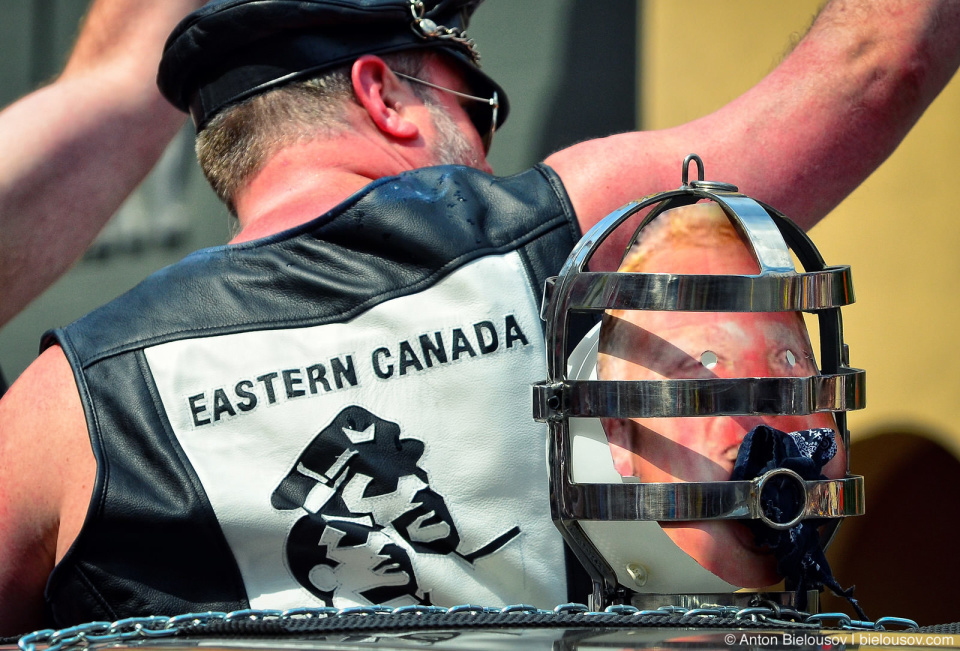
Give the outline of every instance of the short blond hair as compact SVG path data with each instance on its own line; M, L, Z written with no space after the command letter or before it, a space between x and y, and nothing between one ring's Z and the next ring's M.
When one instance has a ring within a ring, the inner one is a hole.
M714 251L736 243L746 246L746 242L719 205L711 202L694 204L669 210L659 215L649 224L641 230L631 247L627 252L619 268L620 272L657 272L662 270L648 268L648 260L652 253L661 251L667 247L701 248L707 251Z

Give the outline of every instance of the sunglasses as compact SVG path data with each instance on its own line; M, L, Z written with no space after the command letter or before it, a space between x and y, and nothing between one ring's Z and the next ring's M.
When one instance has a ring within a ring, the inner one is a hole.
M496 130L499 104L497 91L493 91L493 95L490 99L471 95L444 87L401 73L393 71L396 76L412 82L416 82L434 89L450 93L456 96L474 102L461 105L463 109L481 137L485 153L489 153L493 138Z

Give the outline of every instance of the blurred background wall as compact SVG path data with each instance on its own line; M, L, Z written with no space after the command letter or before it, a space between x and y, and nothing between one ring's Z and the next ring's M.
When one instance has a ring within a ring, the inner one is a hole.
M889 161L811 234L829 263L852 265L858 301L844 313L852 365L868 369L868 409L851 417L853 470L867 476L868 515L845 524L829 555L842 585L854 584L870 616L898 615L933 624L958 619L937 595L938 583L960 577L960 562L947 549L958 534L954 479L960 471L960 424L956 419L960 376L960 345L953 341L960 303L955 288L960 280L960 223L953 194L954 154L960 150L960 82L955 79ZM484 66L510 93L513 115L496 140L490 160L499 174L517 173L554 150L583 139L640 127L650 129L669 127L713 111L749 88L771 70L807 29L820 0L796 0L789 3L766 0L486 0L470 30L481 46ZM11 382L35 356L42 331L64 324L124 291L151 272L197 248L221 244L230 238L230 219L208 189L192 159L192 133L188 125L155 172L115 217L83 261L0 333L0 365ZM0 23L0 104L4 105L50 78L62 65L87 3L82 0L9 0ZM0 156L18 155L0 148Z

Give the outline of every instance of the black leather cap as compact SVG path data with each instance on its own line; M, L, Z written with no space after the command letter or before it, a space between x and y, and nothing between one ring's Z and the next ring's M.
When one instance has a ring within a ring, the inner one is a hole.
M214 0L190 14L178 25L166 42L157 80L160 91L175 106L190 113L199 132L219 110L291 81L312 77L328 69L353 62L358 56L427 48L444 52L458 60L474 93L485 96L499 95L498 126L505 121L509 108L504 90L480 69L475 46L463 33L473 11L483 0Z

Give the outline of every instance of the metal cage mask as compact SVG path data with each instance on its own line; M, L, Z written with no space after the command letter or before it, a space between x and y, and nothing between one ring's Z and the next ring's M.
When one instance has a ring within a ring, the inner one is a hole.
M849 473L849 439L845 411L864 407L864 371L849 367L848 350L843 341L840 308L854 301L849 266L827 266L805 232L775 209L740 193L734 185L703 180L703 162L693 153L683 161L681 187L624 206L597 223L577 244L557 277L547 280L541 317L546 321L547 380L533 387L533 417L549 425L548 456L552 518L593 581L591 606L600 609L619 602L647 608L667 604L696 607L704 603L749 603L729 596L740 588L709 572L672 542L657 522L755 518L774 528L788 528L807 518L828 519L819 537L826 548L842 518L864 513L863 478ZM819 374L811 377L777 377L601 381L582 377L594 351L587 340L572 352L571 316L581 314L602 314L605 309L702 312L808 312L817 316L820 334ZM848 450L845 478L807 482L788 469L774 469L750 481L651 483L624 481L602 457L611 454L599 418L670 418L778 414L805 415L833 411L838 441ZM757 275L706 275L586 271L591 257L610 234L636 213L651 208L632 238L664 211L707 200L718 204L750 248L760 268ZM760 497L768 480L781 474L802 493L802 505L785 522L772 520L762 509ZM689 163L697 163L698 180L688 181ZM791 258L791 249L805 271L798 274Z

